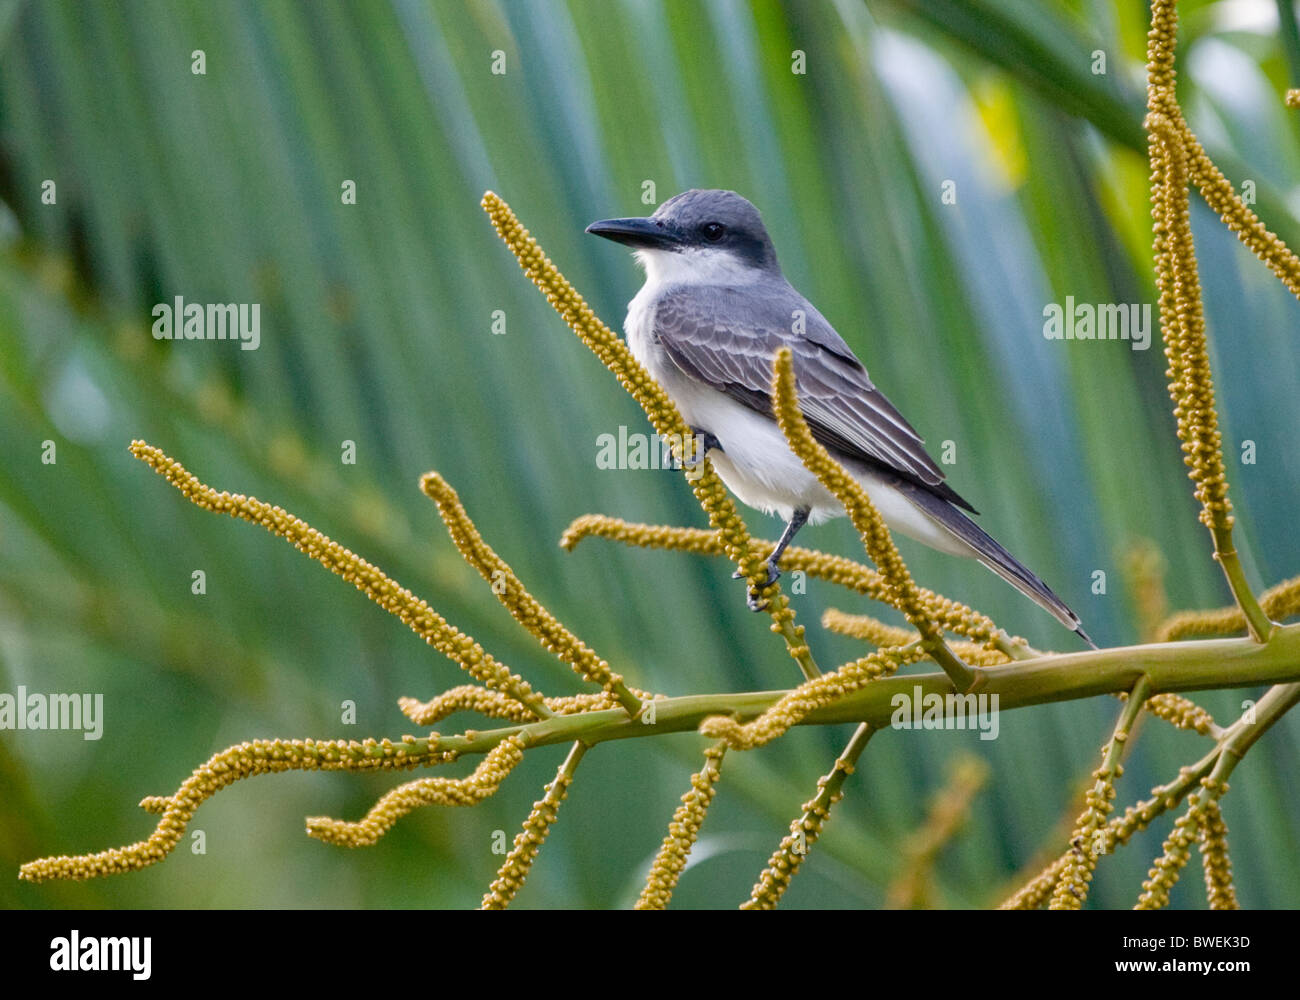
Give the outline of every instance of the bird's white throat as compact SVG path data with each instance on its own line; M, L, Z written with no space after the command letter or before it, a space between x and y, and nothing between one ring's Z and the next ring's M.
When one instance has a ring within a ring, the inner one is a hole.
M637 249L633 255L646 271L646 286L655 289L669 285L736 285L749 283L764 278L764 272L744 261L729 251L711 247L688 247L674 251L646 248Z

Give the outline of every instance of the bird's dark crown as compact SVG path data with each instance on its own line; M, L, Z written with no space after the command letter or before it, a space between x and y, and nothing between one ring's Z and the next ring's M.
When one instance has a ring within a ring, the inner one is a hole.
M758 210L746 199L733 191L714 189L691 189L666 200L650 217L673 233L681 247L715 247L734 254L754 267L777 268L776 253Z

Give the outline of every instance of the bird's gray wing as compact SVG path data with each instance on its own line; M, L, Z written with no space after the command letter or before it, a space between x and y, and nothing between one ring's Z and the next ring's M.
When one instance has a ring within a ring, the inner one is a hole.
M775 353L783 346L791 347L801 407L811 432L822 444L897 475L975 513L974 508L944 482L945 475L925 450L922 438L871 381L860 361L820 313L787 284L779 286L691 286L670 290L656 302L653 329L655 339L675 365L687 375L712 386L767 417L773 416L770 390Z

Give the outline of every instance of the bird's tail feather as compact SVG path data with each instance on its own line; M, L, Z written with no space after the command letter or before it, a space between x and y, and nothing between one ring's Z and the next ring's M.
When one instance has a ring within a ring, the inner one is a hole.
M974 557L986 567L1001 577L1053 616L1067 628L1076 633L1093 648L1097 648L1081 626L1080 619L1041 579L1017 560L999 543L967 516L946 500L923 489L915 488L903 490L909 500L931 518L972 549Z

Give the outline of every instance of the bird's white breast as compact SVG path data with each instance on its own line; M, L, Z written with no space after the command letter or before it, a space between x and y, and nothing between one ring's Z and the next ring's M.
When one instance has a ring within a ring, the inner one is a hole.
M661 280L665 269L647 266L647 282L630 302L625 327L629 348L676 404L688 426L714 435L723 450L710 452L709 459L725 484L745 505L788 520L796 507L808 507L812 525L845 514L844 508L806 468L789 447L775 419L760 414L722 392L685 374L673 363L654 335L654 315L657 302L670 286ZM939 550L962 556L972 555L970 548L915 507L906 497L866 465L837 456L865 489L889 527ZM675 256L659 253L654 258Z

